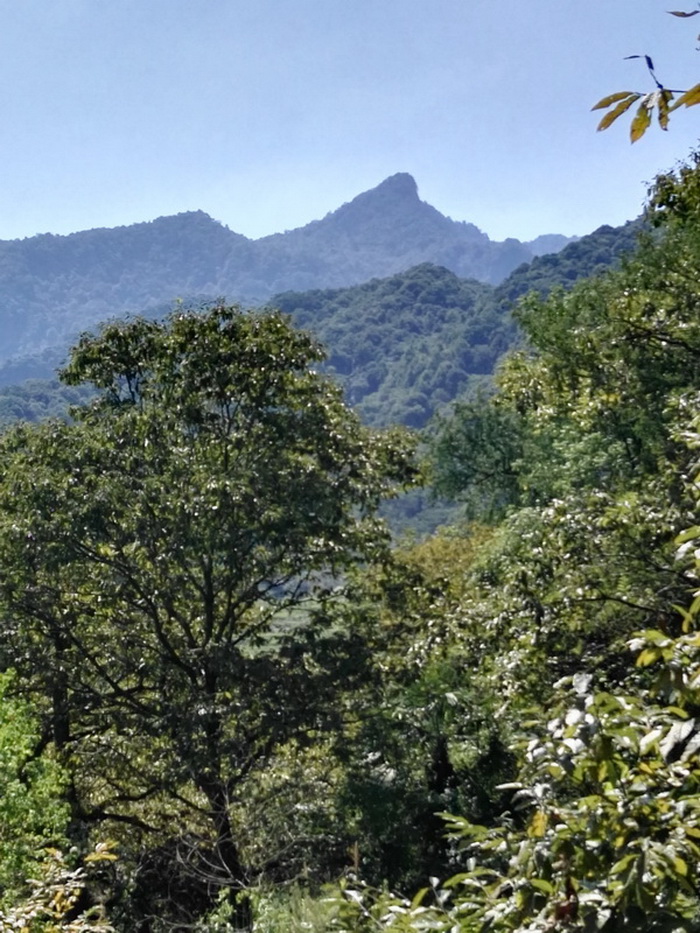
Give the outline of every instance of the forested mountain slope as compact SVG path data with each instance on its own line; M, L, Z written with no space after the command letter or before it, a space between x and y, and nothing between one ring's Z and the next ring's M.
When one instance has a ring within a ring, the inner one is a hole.
M598 275L617 264L622 255L631 253L636 247L640 233L644 228L642 217L618 227L602 226L592 233L568 244L557 254L540 255L515 269L495 290L495 298L498 304L508 306L528 292L534 291L543 296L559 285L567 289L578 279Z
M472 280L463 280L444 268L424 263L400 275L372 281L354 288L278 294L271 303L291 316L296 325L313 332L328 349L328 367L343 387L348 402L359 409L367 422L375 424L401 423L421 428L438 407L462 393L474 380L492 373L495 362L513 341L516 330L509 316L496 312L492 288Z
M344 388L348 402L357 407L367 422L376 425L398 422L421 428L438 408L479 384L492 373L498 359L518 337L510 314L516 299L531 290L546 293L556 286L570 287L576 279L613 265L622 252L633 249L639 225L636 221L621 228L604 227L552 256L544 256L518 268L498 287L460 278L445 267L424 263L405 272L350 287L299 292L284 291L270 299L270 304L290 314L296 325L312 331L325 346L329 356L328 367ZM5 361L0 367L0 423L8 423L18 417L30 420L58 410L63 403L54 394L66 391L43 383L63 361L68 347L65 341L38 353ZM150 307L149 316L162 317L169 309L167 303Z
M63 352L78 333L111 316L142 311L181 299L225 297L248 305L263 303L278 291L351 286L369 279L397 274L425 261L440 264L457 274L493 284L544 249L559 249L567 238L552 235L539 238L530 246L511 239L497 244L472 224L454 222L420 199L415 181L409 174L397 174L321 219L291 231L253 240L231 231L199 210L125 227L89 230L65 236L45 234L22 240L0 242L0 327L4 336L0 363L9 358L25 359L59 346ZM28 375L39 375L35 367Z
M569 288L577 279L597 274L615 265L623 254L633 251L641 225L638 220L619 228L605 227L565 247L559 254L539 257L515 270L499 287L493 288L473 280L461 279L445 268L426 263L387 279L375 279L354 288L317 290L303 293L287 292L275 296L270 304L292 315L295 325L311 330L328 349L330 370L343 386L348 402L358 408L369 424L401 423L421 428L438 408L476 386L493 372L499 357L514 345L519 332L510 314L517 300L532 290L544 295L558 286Z

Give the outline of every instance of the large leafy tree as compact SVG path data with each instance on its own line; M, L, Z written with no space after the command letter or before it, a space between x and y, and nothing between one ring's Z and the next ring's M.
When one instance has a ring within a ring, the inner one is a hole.
M106 325L98 335L81 338L62 377L69 384L92 383L99 392L94 404L75 410L73 423L16 428L2 438L0 501L1 596L6 620L2 650L45 713L46 734L73 766L72 800L76 828L104 818L175 836L186 824L191 846L183 858L206 868L207 883L243 888L247 877L233 818L246 781L269 762L275 749L312 740L341 722L340 694L366 675L371 658L360 620L332 623L330 606L342 597L344 576L352 565L385 558L389 539L373 512L382 499L411 480L410 445L402 434L368 432L344 405L338 390L312 368L323 356L309 335L294 331L284 318L218 307L205 313L177 313L162 323L139 319Z
M533 613L538 627L537 642L547 656L561 655L561 631L584 624L593 635L592 647L606 649L615 633L642 625L681 599L688 583L671 563L673 537L685 526L689 504L682 480L694 456L677 439L677 426L687 418L687 400L700 382L700 332L698 328L696 275L700 262L700 234L691 210L697 176L689 166L676 180L662 179L656 193L654 217L661 227L621 269L545 299L530 297L516 312L530 344L527 350L511 355L499 372L497 393L481 403L457 406L454 417L440 427L435 448L435 471L440 489L464 496L475 509L497 506L496 518L511 513L497 534L503 546L488 568L489 579L501 585L484 589L484 598L492 613L527 625Z

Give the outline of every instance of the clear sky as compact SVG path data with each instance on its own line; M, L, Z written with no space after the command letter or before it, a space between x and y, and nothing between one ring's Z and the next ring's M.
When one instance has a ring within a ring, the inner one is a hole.
M651 90L644 66L623 56L650 53L663 82L682 89L700 81L697 22L668 16L668 8L693 9L693 2L645 0L0 0L0 239L126 224L201 208L237 232L256 237L297 227L320 217L398 171L413 174L421 197L455 220L472 221L494 239L529 239L544 233L585 234L603 223L619 224L639 213L648 181L686 155L700 136L700 107L676 114L666 134L655 128L631 147L627 119L601 134L590 105L614 90Z

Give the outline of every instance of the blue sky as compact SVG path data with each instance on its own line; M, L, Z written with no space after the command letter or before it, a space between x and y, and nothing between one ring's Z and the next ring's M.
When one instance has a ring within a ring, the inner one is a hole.
M544 233L584 234L603 223L619 224L639 213L648 181L686 155L700 137L700 107L676 114L667 134L655 128L631 147L625 122L598 134L591 104L616 90L651 89L642 65L623 56L642 52L653 56L659 77L670 86L684 88L700 81L695 21L668 16L669 4L650 0L201 0L0 0L0 239L126 224L201 208L237 232L256 237L306 224L401 170L414 175L421 197L454 219L472 221L493 238L531 238Z

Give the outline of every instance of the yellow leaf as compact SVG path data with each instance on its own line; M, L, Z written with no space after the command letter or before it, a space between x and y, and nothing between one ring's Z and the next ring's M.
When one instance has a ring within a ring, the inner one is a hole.
M658 113L658 120L660 127L664 130L666 130L668 125L670 108L669 105L673 98L673 93L666 89L662 89L657 94L656 98Z
M642 94L634 93L623 100L603 117L596 130L600 131L606 129L620 116L630 108L634 102L640 98Z
M650 124L651 120L651 112L650 105L653 95L647 95L642 101L632 122L630 130L630 137L632 144L643 136Z
M690 107L700 103L700 83L698 83L685 92L676 100L671 109L674 110L681 106Z
M672 861L673 866L677 873L684 877L686 877L688 873L688 865L681 857L675 856Z
M607 96L601 100L590 109L593 111L600 109L605 109L620 100L633 96L635 92L623 91L625 92L617 92Z
M635 662L635 666L640 667L646 667L653 663L661 657L661 651L657 648L646 648L639 654Z
M545 812L541 811L537 811L533 817L527 834L532 837L539 838L544 836L547 826L547 816Z
M115 861L119 858L117 855L111 852L93 852L85 856L84 862L87 863L102 861Z

